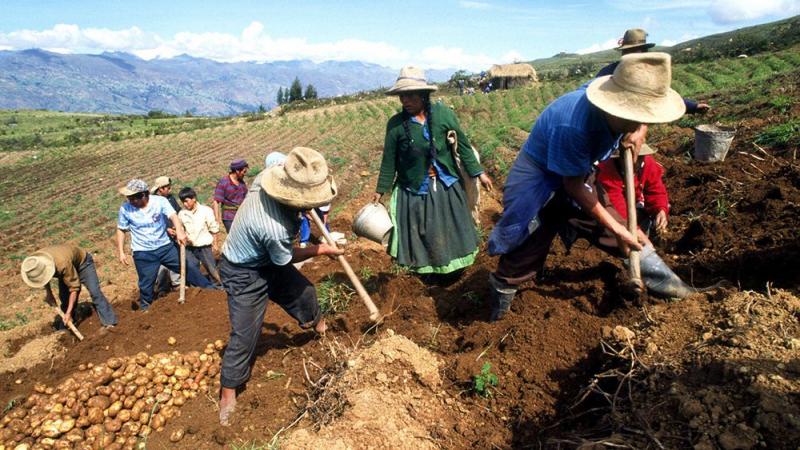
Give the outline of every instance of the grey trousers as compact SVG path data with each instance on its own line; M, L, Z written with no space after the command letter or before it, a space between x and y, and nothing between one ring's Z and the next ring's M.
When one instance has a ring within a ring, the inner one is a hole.
M280 266L271 264L255 268L240 266L230 262L223 256L218 267L224 288L228 295L228 305L231 328L229 343L224 353L221 370L221 385L227 388L236 388L242 385L249 379L257 342L260 335L268 300L270 299L281 307L299 323L302 328L314 327L321 318L321 312L313 284L307 279L291 264Z
M110 303L100 289L99 279L97 275L95 266L91 254L87 252L86 257L84 261L79 268L79 278L81 282L88 289L94 307L99 317L101 324L105 326L117 324L117 318ZM66 312L69 302L69 289L59 278L59 294L62 312Z
M192 254L205 268L212 282L221 283L220 277L214 257L211 245L197 247L193 246L187 246L188 253Z

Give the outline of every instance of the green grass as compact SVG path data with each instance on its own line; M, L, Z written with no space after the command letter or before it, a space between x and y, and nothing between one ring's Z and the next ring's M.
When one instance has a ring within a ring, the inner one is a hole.
M334 314L346 311L355 292L351 286L345 282L339 281L332 275L327 275L317 286L317 294L320 307L323 314Z
M794 118L788 122L770 127L766 129L757 135L755 142L759 144L772 147L785 148L795 146L800 146L800 119Z
M29 314L30 316L32 309L28 307L25 313L21 312L16 312L14 318L0 318L0 331L6 331L14 328L20 326L24 326L30 322Z

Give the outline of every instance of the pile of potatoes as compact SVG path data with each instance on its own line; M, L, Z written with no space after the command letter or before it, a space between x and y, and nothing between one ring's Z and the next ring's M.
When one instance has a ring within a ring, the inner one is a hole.
M102 364L79 365L79 371L56 387L49 387L37 382L30 397L6 412L0 421L0 450L57 449L67 448L88 449L132 449L145 447L147 437L152 431L162 431L169 420L180 415L180 407L199 393L208 393L212 383L217 384L221 360L220 351L225 345L220 339L199 352L195 351L184 354L176 352L151 355L142 352L132 357L112 357ZM170 441L177 442L183 438L184 430L175 428L170 435Z

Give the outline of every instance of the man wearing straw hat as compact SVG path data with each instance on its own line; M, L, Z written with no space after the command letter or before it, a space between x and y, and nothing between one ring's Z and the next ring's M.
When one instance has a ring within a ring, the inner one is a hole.
M648 33L643 29L639 28L627 29L623 37L619 41L620 46L616 48L622 55L647 52L651 48L655 46L655 43L648 43L647 40ZM686 113L693 114L699 113L703 114L710 110L710 106L706 103L700 103L687 99L683 99L686 109ZM595 76L595 78L612 75L620 61L616 61L602 68Z
M178 248L173 244L167 234L167 220L171 221L175 229L177 243L186 244L187 236L177 214L166 198L159 196L151 196L146 182L139 179L133 179L118 191L128 199L119 209L116 235L117 249L120 262L127 266L131 264L124 250L125 233L130 232L133 258L139 280L138 285L140 293L139 307L143 311L147 311L151 305L154 296L153 287L161 265L174 272L180 272L180 260ZM196 264L186 264L186 281L188 285L206 288L214 287L201 273Z
M309 246L305 248L293 247L293 240L300 226L299 212L331 203L336 194L336 187L324 157L311 148L296 147L288 154L283 164L278 163L262 172L259 177L261 188L258 192L250 192L239 209L223 247L219 270L228 298L229 317L231 325L230 339L224 354L221 368L220 421L222 425L229 425L236 403L236 392L249 378L256 345L262 326L268 299L276 303L297 321L302 328L311 328L322 334L326 329L314 287L292 264L319 255L339 256L343 251L324 244Z
M94 262L91 254L83 249L73 245L64 244L42 248L29 256L22 262L21 273L23 281L32 288L44 288L46 293L45 299L48 303L55 304L55 300L49 283L54 277L58 280L60 304L68 325L74 318L75 306L80 293L82 284L86 286L103 327L108 328L114 327L117 323L117 318L111 305L101 290Z
M613 75L598 78L574 91L557 99L542 112L508 175L504 192L504 213L490 235L489 254L500 255L497 270L490 275L491 320L498 320L506 313L519 285L532 279L543 267L552 242L557 233L567 227L569 218L584 216L592 219L617 239L622 254L627 254L628 248L641 249L638 237L631 234L598 200L597 192L586 182L596 162L606 160L615 148L631 148L635 160L646 136L647 124L670 122L684 115L685 107L679 94L671 89L671 58L666 53L638 53L623 56ZM647 273L643 268L642 277L647 285Z

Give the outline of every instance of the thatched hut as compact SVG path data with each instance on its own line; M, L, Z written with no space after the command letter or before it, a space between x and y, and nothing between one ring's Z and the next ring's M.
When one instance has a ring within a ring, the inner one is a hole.
M492 84L492 89L505 89L527 85L538 82L538 78L535 70L530 64L522 63L493 65L488 72L488 77Z

